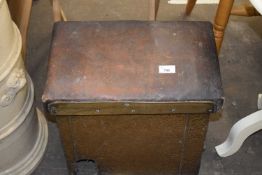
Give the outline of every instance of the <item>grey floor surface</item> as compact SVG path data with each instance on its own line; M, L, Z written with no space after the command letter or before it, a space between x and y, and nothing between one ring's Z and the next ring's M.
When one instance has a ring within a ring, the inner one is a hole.
M257 94L262 92L262 21L262 17L231 17L226 33L225 38L219 58L224 89L226 100L224 107L223 116L219 121L211 122L208 131L199 175L262 175L262 130L248 138L240 150L231 157L223 158L218 157L215 151L214 147L224 141L230 129L234 123L243 117L257 110ZM48 56L53 23L52 18L51 8L48 0L40 0L33 3L32 14L30 24L29 33L27 62L26 62L29 73L34 81L37 105L42 109L41 98L46 78ZM106 0L77 0L73 1L67 0L63 0L63 6L67 15L70 20L128 20L132 19L139 20L147 20L147 0L114 0L110 1ZM49 122L49 140L47 150L42 162L32 175L67 175L66 163L57 128L55 123ZM178 5L168 5L166 0L162 0L161 3L157 20L207 20L212 21L214 17L216 5L198 5L194 10L191 17L185 18L183 15L184 6ZM93 164L89 163L79 174L91 175L96 174ZM242 1L235 1L238 3Z

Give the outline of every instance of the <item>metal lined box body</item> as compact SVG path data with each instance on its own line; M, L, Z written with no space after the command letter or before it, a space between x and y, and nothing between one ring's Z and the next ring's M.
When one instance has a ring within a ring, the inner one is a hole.
M199 167L210 114L215 113L220 110L223 103L223 97L219 66L211 24L207 22L177 22L111 21L106 22L64 22L56 23L54 27L46 87L43 96L43 100L48 114L56 119L58 125L70 171L74 172L76 162L82 160L91 160L95 161L101 174L147 174L151 175L166 174L189 175L197 174Z

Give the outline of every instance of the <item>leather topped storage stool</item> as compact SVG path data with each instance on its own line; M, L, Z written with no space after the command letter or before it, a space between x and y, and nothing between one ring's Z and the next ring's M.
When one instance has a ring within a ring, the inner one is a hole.
M77 161L84 160L91 160L95 161L101 174L118 174L151 175L166 174L189 175L197 174L199 167L210 114L220 110L223 102L221 82L219 67L211 24L207 22L155 22L120 21L116 22L64 22L56 23L54 27L50 57L47 83L43 97L43 101L49 114L56 118L63 144L70 171L74 173Z

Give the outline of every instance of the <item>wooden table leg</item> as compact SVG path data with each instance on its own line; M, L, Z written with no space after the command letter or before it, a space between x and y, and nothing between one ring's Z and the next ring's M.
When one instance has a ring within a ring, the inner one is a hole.
M159 6L160 0L149 0L149 20L153 20L152 21L156 20L156 18Z
M29 22L31 11L32 4L32 0L7 0L8 4L13 21L15 22L19 29L21 34L22 40L22 55L25 60L26 52L27 38L27 34Z
M53 18L54 22L63 21L67 21L67 19L61 6L59 0L50 0L50 2L53 8Z
M227 25L230 15L231 11L234 1L235 0L220 0L217 10L214 22L214 32L216 44L218 54L219 53L223 39L225 29Z
M195 5L197 0L188 0L186 7L185 15L190 15Z
M60 7L59 0L52 0L53 14L53 18L54 22L57 22L62 20L62 17L60 11Z

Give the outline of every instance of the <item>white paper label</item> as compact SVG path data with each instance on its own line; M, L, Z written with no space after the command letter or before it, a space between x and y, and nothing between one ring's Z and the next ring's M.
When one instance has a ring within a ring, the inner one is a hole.
M198 4L218 4L219 2L219 0L199 0L195 3ZM168 3L169 4L187 4L188 2L188 0L169 0Z
M159 74L172 74L176 73L176 66L174 65L159 65Z

